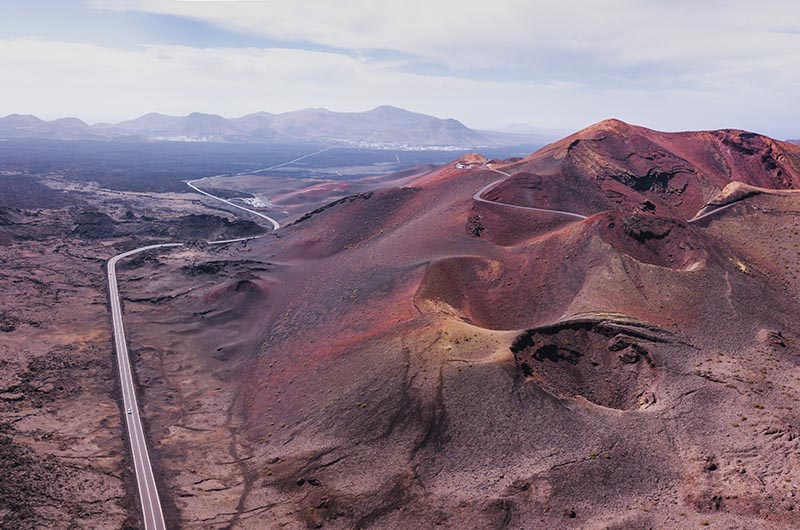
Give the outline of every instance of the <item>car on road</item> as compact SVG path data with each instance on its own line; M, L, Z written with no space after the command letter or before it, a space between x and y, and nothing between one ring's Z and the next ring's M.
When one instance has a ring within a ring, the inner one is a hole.
M132 409L130 408L127 409L127 414L132 414Z

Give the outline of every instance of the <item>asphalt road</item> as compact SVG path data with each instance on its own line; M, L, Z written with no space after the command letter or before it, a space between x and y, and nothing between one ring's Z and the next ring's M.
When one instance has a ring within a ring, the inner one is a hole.
M214 195L200 189L193 184L203 179L190 180L185 183L194 190L194 191L222 202L233 207L264 219L268 221L272 224L274 230L280 229L280 224L274 219L266 215L251 209L242 206L220 197Z
M146 246L122 253L111 258L107 264L107 269L114 339L118 362L124 410L140 500L145 530L166 530L163 513L141 420L126 341L117 281L116 266L120 260L145 251L183 246L183 243L167 243ZM186 182L194 191L261 218L270 222L274 230L280 229L280 224L275 219L199 189L194 183L201 179ZM324 149L281 164L242 174L257 173L286 166L328 150ZM219 245L246 241L264 236L250 236L248 237L205 242L210 245Z
M153 472L137 401L122 317L122 313L117 281L116 266L120 260L145 251L183 246L183 243L166 243L145 246L116 255L107 262L107 269L114 339L119 370L123 404L137 484L141 505L145 530L166 530L162 508ZM273 230L280 229L280 224L275 219L199 189L193 184L202 178L186 182L194 191L261 218L271 223ZM284 167L309 157L325 152L328 148L299 157L288 162L249 172L244 172L239 175L256 173ZM210 245L219 245L246 241L264 237L260 235L239 238L205 242Z
M166 530L163 512L150 458L137 400L122 316L122 312L117 280L116 265L120 260L139 253L158 249L180 247L183 243L167 243L142 247L116 255L108 261L107 268L113 331L119 371L124 413L126 418L131 453L142 511L144 530ZM210 245L226 244L254 239L263 236L253 236L241 238L206 242Z
M183 243L167 243L142 247L116 255L108 261L107 268L113 332L121 385L123 408L125 414L131 453L142 511L144 530L166 530L162 508L149 454L137 400L122 316L122 312L117 280L116 265L120 260L139 253L158 249L180 247ZM242 238L206 242L210 245L226 244L254 239L263 236L253 236Z
M132 250L115 256L108 261L107 269L114 338L122 392L123 405L126 419L132 457L141 503L145 530L166 530L162 509L139 412L123 324L121 307L116 276L116 265L119 260L141 252L161 248L183 246L179 243L151 245Z
M280 224L274 219L266 215L261 213L234 203L230 201L199 189L194 183L204 180L204 178L187 181L186 184L194 190L199 193L217 200L238 209L260 217L270 222L275 230L280 229ZM283 163L259 169L237 173L231 176L249 175L272 170L288 166L297 162L314 156L330 150L332 148L324 148L324 149L305 155ZM209 244L219 244L229 242L234 242L242 239L219 242L209 242ZM221 174L214 177L222 177L229 176L228 174Z
M294 159L290 161L268 167L250 171L246 171L234 174L234 176L249 175L272 170L287 166L293 164L297 162L314 156L330 150L331 148L329 147Z

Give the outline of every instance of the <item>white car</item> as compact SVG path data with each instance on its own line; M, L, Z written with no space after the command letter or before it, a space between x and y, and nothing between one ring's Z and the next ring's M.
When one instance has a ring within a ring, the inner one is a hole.
M127 414L132 414L132 409L130 408L127 409Z

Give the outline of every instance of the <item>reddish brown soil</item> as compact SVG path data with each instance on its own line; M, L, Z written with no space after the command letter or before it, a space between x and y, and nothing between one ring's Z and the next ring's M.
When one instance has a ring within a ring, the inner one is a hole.
M738 131L665 134L610 121L580 132L525 159L491 164L513 175L484 196L516 204L578 211L586 220L473 201L474 192L500 177L475 156L473 170L456 169L455 163L382 189L371 188L312 207L307 216L295 211L279 235L217 248L191 247L132 263L120 274L126 319L157 461L177 520L185 528L741 528L793 529L800 526L800 329L799 195L770 192L798 184L798 148ZM711 201L731 207L696 222L686 222ZM763 191L719 195L732 180L759 187Z
M278 240L255 243L251 252L272 254L286 266L271 276L273 319L259 322L270 334L249 367L240 404L254 458L263 465L245 506L259 498L287 504L241 526L257 527L257 521L338 528L409 528L436 524L448 528L481 527L614 528L759 525L787 529L797 524L794 424L797 420L796 327L787 316L800 309L776 273L766 250L745 259L733 246L742 229L713 229L725 220L735 227L760 214L748 200L696 225L685 222L730 180L703 173L710 186L698 190L698 179L688 179L678 201L669 202L672 190L633 189L609 177L633 202L607 203L587 197L546 203L559 208L591 204L583 213L608 210L578 221L472 202L473 192L498 177L493 172L446 167L399 188L373 192L327 206L288 228ZM771 238L763 230L784 224L800 211L796 197L762 196L772 221L752 226L753 237ZM542 198L527 184L541 154L501 169L527 172L498 186L514 197ZM733 133L699 133L684 141L683 154L698 150L691 142L727 138ZM739 178L782 187L768 175L753 175L744 164ZM666 156L631 168L644 174L658 169ZM657 204L655 213L636 207L642 199ZM746 146L763 144L745 137Z
M175 372L186 378L188 350L205 363L231 407L225 444L197 445L192 437L165 435L162 454L193 454L192 461L227 450L233 464L218 476L227 493L197 490L179 461L169 461L172 487L181 494L180 509L188 527L203 527L200 521L246 529L276 526L342 528L539 528L742 527L795 528L798 524L798 421L800 333L791 315L797 313L800 233L791 227L800 210L797 195L747 194L726 210L696 223L685 222L730 181L705 169L703 184L693 176L672 203L673 191L630 188L609 175L605 182L626 195L622 203L550 196L550 205L565 209L590 204L585 221L472 201L472 193L499 176L483 169L459 170L451 165L397 187L363 193L318 208L272 237L227 250L191 270L213 270L228 258L242 263L230 279L159 304L158 311L175 316L152 328L153 310L140 309L139 338L174 357ZM498 166L514 175L497 188L509 198L530 197L539 208L547 195L529 187L533 166L555 145L524 161ZM144 266L138 274L157 292L159 285L192 285L176 268ZM733 132L679 134L682 159L705 148L692 142L722 142ZM603 124L591 129L614 145L626 145L615 133L674 138L632 127ZM648 154L629 168L645 175L659 171L667 155L646 162ZM756 175L744 164L740 178L777 187L776 173ZM191 407L198 413L218 407L218 398L196 396ZM166 331L182 334L183 348L168 345ZM743 146L771 145L770 141L744 137ZM644 199L656 204L656 212L638 207ZM219 507L199 520L200 506ZM728 163L745 153L731 147ZM713 163L690 162L697 172ZM164 416L159 432L166 432L171 421ZM191 382L202 378L195 367Z

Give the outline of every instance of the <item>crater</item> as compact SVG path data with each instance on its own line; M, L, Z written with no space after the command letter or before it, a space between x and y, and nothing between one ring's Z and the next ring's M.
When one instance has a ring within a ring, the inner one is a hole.
M639 214L624 214L617 212L606 212L592 217L601 239L619 251L643 263L679 270L694 270L700 268L705 262L708 255L703 237L695 228L681 221L671 218Z
M633 330L628 326L618 326L607 322L589 321L575 321L529 330L517 336L511 347L517 369L522 377L536 383L547 392L559 398L566 399L580 397L600 406L621 410L644 409L655 403L654 389L658 369L650 351L652 342L664 340Z

